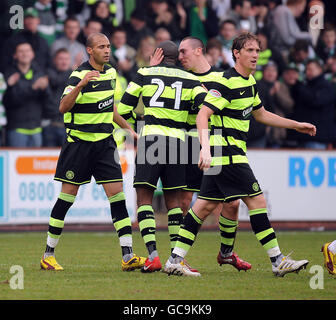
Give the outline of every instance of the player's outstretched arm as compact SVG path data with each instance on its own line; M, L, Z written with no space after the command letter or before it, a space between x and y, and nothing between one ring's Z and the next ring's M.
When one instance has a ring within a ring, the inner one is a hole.
M298 122L290 119L284 118L275 114L264 109L264 107L262 107L252 112L255 119L259 122L269 126L284 128L288 129L292 129L302 133L308 134L311 136L315 136L316 134L316 128L313 124L302 122Z

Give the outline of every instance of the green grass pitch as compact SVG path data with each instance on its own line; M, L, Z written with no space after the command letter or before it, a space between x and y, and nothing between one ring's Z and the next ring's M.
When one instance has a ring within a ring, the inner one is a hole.
M220 240L218 232L201 231L187 257L188 262L202 273L202 277L196 278L169 276L161 272L150 274L142 274L139 270L128 272L121 272L121 254L116 233L78 232L64 232L56 250L56 258L65 270L61 272L45 271L40 269L39 263L45 247L46 233L34 232L10 233L0 233L0 300L7 300L153 300L261 300L323 300L336 298L336 277L328 274L324 267L322 273L318 271L323 265L323 257L320 251L322 244L336 238L336 232L277 232L280 248L284 254L294 251L292 255L293 259L308 259L310 262L305 270L280 278L273 276L270 263L265 251L256 239L253 233L248 231L238 231L235 249L239 256L252 264L252 270L239 272L230 265L219 267L216 261ZM167 232L159 231L157 235L158 250L163 265L169 255L169 237ZM15 265L23 267L23 289L11 289L11 279L17 273L10 273L10 268ZM134 232L134 250L137 254L146 256L146 250L139 232ZM324 289L313 289L312 284L317 284L317 276Z

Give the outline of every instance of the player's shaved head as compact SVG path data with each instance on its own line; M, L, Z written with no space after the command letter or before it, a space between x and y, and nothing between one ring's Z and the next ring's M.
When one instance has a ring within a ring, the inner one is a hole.
M173 42L169 40L161 42L158 46L158 48L162 48L164 57L162 63L176 65L176 64L178 57L178 46Z
M192 48L193 49L201 48L202 49L202 53L205 54L206 50L204 44L201 39L192 36L188 36L181 40L184 41L188 41L188 43Z
M107 36L102 33L94 33L90 35L89 35L86 41L86 47L90 47L92 48L99 39L106 39L108 40Z

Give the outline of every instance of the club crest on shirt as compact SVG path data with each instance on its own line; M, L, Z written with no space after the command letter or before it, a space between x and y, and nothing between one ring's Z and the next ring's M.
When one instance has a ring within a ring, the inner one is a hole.
M73 89L72 87L67 87L65 90L64 94L66 94L70 93Z
M218 98L222 96L220 92L219 91L215 89L211 89L209 92L209 94L210 94L215 97Z

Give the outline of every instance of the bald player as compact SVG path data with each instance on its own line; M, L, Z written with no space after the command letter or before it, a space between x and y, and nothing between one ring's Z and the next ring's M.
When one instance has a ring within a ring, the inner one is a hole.
M132 248L132 233L131 222L126 208L125 197L123 190L122 174L115 142L112 135L113 129L112 121L116 122L120 127L129 130L136 139L136 134L128 124L116 111L114 107L114 95L116 79L116 70L108 65L110 54L110 42L104 34L96 33L89 36L87 40L86 49L89 55L89 60L78 67L70 76L61 98L59 109L64 116L64 122L67 134L67 140L62 147L58 162L54 179L62 183L61 192L51 212L48 231L46 249L40 264L42 269L59 271L64 268L56 262L54 250L60 238L64 225L64 219L68 211L74 202L80 186L90 182L93 175L97 184L101 184L109 201L113 223L118 235L122 253L122 271L128 271L140 268L144 265L145 259L134 255Z
M153 67L146 67L139 69L134 79L129 85L121 100L120 105L125 108L132 108L137 105L140 95L144 104L144 119L145 123L138 141L138 147L134 185L137 195L137 212L140 231L148 252L148 257L145 264L141 270L145 272L159 271L162 266L160 261L156 243L156 227L153 208L152 207L153 195L159 179L161 179L165 202L168 212L168 227L170 238L171 250L175 245L182 217L182 213L179 194L182 188L186 186L185 181L185 167L181 162L180 146L184 143L186 124L191 109L200 107L206 94L205 90L196 76L176 66L178 55L178 47L171 41L165 41L160 43L158 47L162 49L164 56L162 63Z

